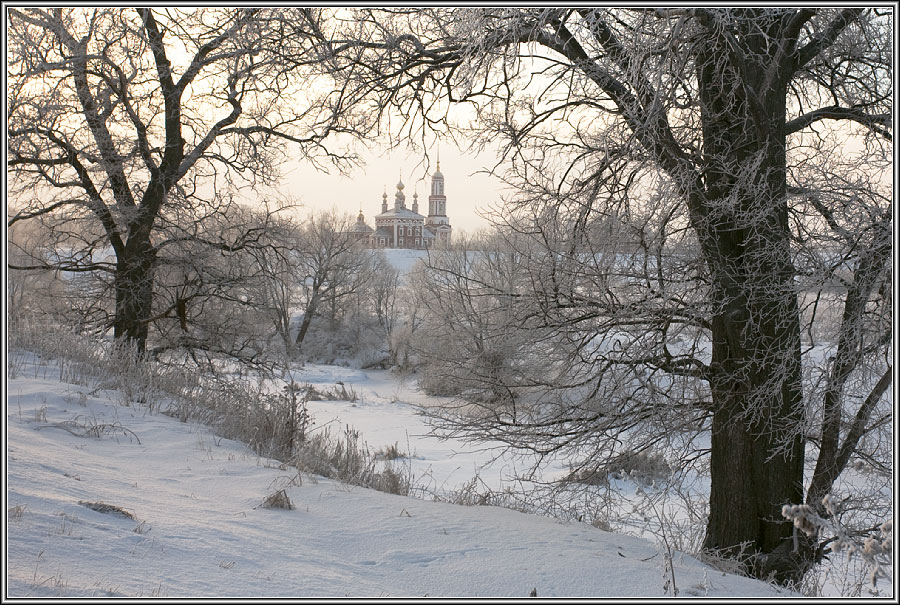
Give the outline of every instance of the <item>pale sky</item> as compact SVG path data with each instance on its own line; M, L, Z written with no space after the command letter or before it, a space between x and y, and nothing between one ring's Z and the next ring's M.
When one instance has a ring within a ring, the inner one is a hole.
M303 204L304 208L314 211L334 209L356 216L361 208L368 224L374 227L374 216L381 212L382 194L387 191L389 208L393 206L397 183L402 174L407 207L412 208L413 193L419 192L419 214L427 215L432 173L436 170L436 147L431 153L431 165L420 155L397 148L383 158L376 150L366 155L366 165L346 177L335 170L328 174L316 170L307 163L300 161L284 167L281 190ZM453 146L444 144L440 151L440 167L445 179L445 192L447 199L447 215L455 232L471 232L488 226L488 222L477 214L479 210L498 205L504 192L503 186L498 179L478 172L491 167L497 161L491 153L483 153L477 156L459 151Z

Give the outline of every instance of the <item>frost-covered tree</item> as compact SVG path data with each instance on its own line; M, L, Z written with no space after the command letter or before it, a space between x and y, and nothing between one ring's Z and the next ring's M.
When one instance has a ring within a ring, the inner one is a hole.
M153 318L155 333L151 352L157 356L164 351L180 349L199 361L198 353L215 357L224 355L250 363L269 361L267 351L272 325L280 326L282 288L297 287L291 280L282 282L281 265L276 262L285 255L296 227L283 212L286 208L271 209L259 202L251 207L230 204L194 223L170 224L164 230L170 237L158 245ZM160 218L160 223L166 225L166 216Z
M808 500L816 508L855 454L872 455L888 412L884 396L891 379L891 277L892 10L857 8L647 8L643 9L547 8L360 10L350 19L320 24L319 35L335 72L375 114L389 108L403 116L400 133L419 136L430 128L457 131L449 107L466 104L465 128L483 144L499 141L505 178L522 193L509 200L500 216L532 255L531 293L490 284L492 300L509 300L524 325L556 332L548 361L547 382L527 417L505 405L451 421L477 435L547 452L602 442L679 419L709 427L711 489L705 547L729 554L755 554L755 574L795 580L818 555L815 543L792 540L792 524L781 516L782 505ZM619 225L626 257L617 256L597 238L611 225ZM472 287L471 274L451 269L441 275L459 275L444 291L447 296ZM818 453L815 471L807 481L803 466L810 442ZM561 365L566 356L576 363L577 381ZM826 326L826 307L839 307Z
M333 211L321 212L310 217L298 232L298 239L293 246L295 269L294 278L301 292L298 298L302 316L295 340L296 347L300 348L315 317L326 313L336 320L341 302L356 294L369 282L372 269L372 257L363 247L356 233L350 231L354 222L350 216Z
M7 123L10 225L23 221L40 222L42 230L58 234L60 258L48 266L46 257L14 266L19 269L56 269L69 272L103 272L111 277L115 303L111 324L116 336L133 342L143 351L153 319L155 276L163 243L183 236L192 226L216 216L239 192L274 183L286 154L343 165L353 156L336 154L328 143L330 134L362 132L368 122L343 103L340 90L316 68L321 58L311 49L308 23L316 17L314 9L220 8L181 9L57 8L11 8L7 14ZM78 242L77 232L94 234L91 240Z
M412 286L423 318L413 334L414 347L421 369L420 383L429 393L437 395L463 395L463 408L481 407L486 416L498 414L502 408L510 418L510 426L520 426L523 420L521 394L547 378L547 351L540 345L540 334L549 332L524 313L522 302L531 296L533 285L529 282L535 259L525 251L511 246L500 236L483 233L473 236L459 236L452 246L432 250L420 269L413 274ZM471 434L476 429L468 414L461 416L462 431ZM530 447L540 447L534 439L528 439ZM498 437L500 433L489 429L483 432ZM503 436L507 442L513 431L508 431Z
M247 292L248 298L275 333L285 354L289 357L293 354L292 317L298 304L301 290L300 263L296 250L303 228L299 221L289 216L274 216L265 231L265 244L247 249L251 258L250 271L258 277L251 292Z
M401 284L400 271L392 266L382 250L374 250L372 256L372 268L370 280L366 287L367 299L370 313L375 316L379 330L379 335L387 346L388 354L387 362L392 366L399 364L404 366L403 336L397 332L403 332L404 317L409 321L414 321L415 310L408 305L408 292Z

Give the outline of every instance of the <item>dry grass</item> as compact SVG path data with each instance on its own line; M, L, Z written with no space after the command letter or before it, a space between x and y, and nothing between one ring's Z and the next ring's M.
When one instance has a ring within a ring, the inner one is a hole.
M25 372L28 367L47 378L52 374L67 383L87 386L91 391L108 390L120 393L122 405L138 405L167 414L184 422L196 422L212 427L218 436L246 443L257 455L290 464L303 472L318 474L352 484L409 495L410 478L408 470L389 468L377 471L375 458L360 441L357 433L348 427L343 435L331 435L327 430L310 434L311 425L306 406L308 399L317 397L354 402L360 399L352 387L338 381L333 388L318 389L290 381L282 392L273 394L264 382L188 367L174 361L168 365L139 355L131 348L89 338L61 329L47 330L45 326L20 326L9 338L10 351L24 359L34 353L34 358L15 365L17 372ZM101 423L91 418L77 417L69 421L45 424L39 428L59 428L81 437L123 436L140 443L138 436L117 422ZM387 452L386 460L401 452L395 447Z
M70 537L74 537L74 526L78 521L77 517L68 514L64 512L57 513L61 520L59 526L49 532L49 535L58 535Z
M382 471L375 474L372 481L367 487L387 493L408 496L411 490L411 482L408 473L402 470L398 471L391 467L387 467Z
M8 521L20 521L23 517L26 506L23 504L19 504L8 508Z
M399 450L397 443L394 444L375 451L374 456L376 460L389 461L395 460L408 457L407 455Z
M702 549L698 552L697 557L703 563L721 572L736 575L748 577L748 570L752 563L752 553L744 550L745 546L742 546L740 552L727 554L709 549Z
M260 505L260 507L270 509L283 509L290 510L294 509L293 504L284 489L280 489L267 496Z
M333 437L327 428L322 432L311 434L298 448L291 463L300 471L323 476L349 484L360 486L398 495L409 495L412 483L409 468L399 469L388 466L378 472L376 457L371 454L367 447L361 440L358 432L347 426L341 437Z
M310 384L306 384L303 388L307 401L344 401L355 402L359 401L359 396L352 387L348 388L343 382L337 382L334 387L329 388L325 387L316 387Z
M133 513L118 506L100 502L78 501L79 504L97 512L104 514L119 516L133 520L137 520Z
M134 432L126 428L117 422L111 423L100 423L93 419L86 418L79 420L82 416L77 416L72 420L55 423L49 423L42 426L36 427L36 430L47 428L56 428L64 430L78 437L90 437L98 439L108 435L123 434L121 435L140 444L140 439Z

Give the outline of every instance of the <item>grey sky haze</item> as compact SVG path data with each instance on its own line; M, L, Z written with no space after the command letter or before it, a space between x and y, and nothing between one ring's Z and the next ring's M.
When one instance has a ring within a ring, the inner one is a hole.
M436 169L437 153L436 148L430 152L430 162L420 154L398 149L384 155L375 150L364 154L365 165L344 176L336 170L326 173L316 170L308 162L298 161L285 166L281 191L303 204L303 210L313 211L334 209L356 216L361 209L369 224L374 225L374 216L381 212L382 194L387 191L389 204L393 205L397 182L402 178L408 208L412 203L414 193L418 193L421 214L426 215L432 175ZM442 147L440 154L440 168L444 176L447 199L447 214L455 231L471 232L487 226L487 221L478 214L499 203L504 191L503 184L496 178L480 172L494 164L496 159L488 152L476 156L458 151L455 147Z

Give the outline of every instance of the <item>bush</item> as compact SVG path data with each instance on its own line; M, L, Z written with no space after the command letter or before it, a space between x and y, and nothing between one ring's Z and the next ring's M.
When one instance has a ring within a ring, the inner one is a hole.
M407 455L400 451L396 442L394 444L378 450L374 455L376 460L386 460L390 461L407 457Z
M604 464L593 467L584 467L571 471L563 481L595 486L602 485L607 485L610 479L622 480L629 477L639 483L648 484L668 478L672 473L672 469L661 454L644 451L640 452L627 452L611 459Z
M338 480L348 484L361 486L399 495L410 495L411 476L408 470L401 472L388 465L380 472L376 470L376 458L360 440L358 432L346 425L341 439L332 438L327 427L323 432L312 435L301 444L292 461L299 470Z
M458 381L453 379L448 373L436 364L424 364L419 371L419 385L427 395L449 397L461 395L463 387Z

